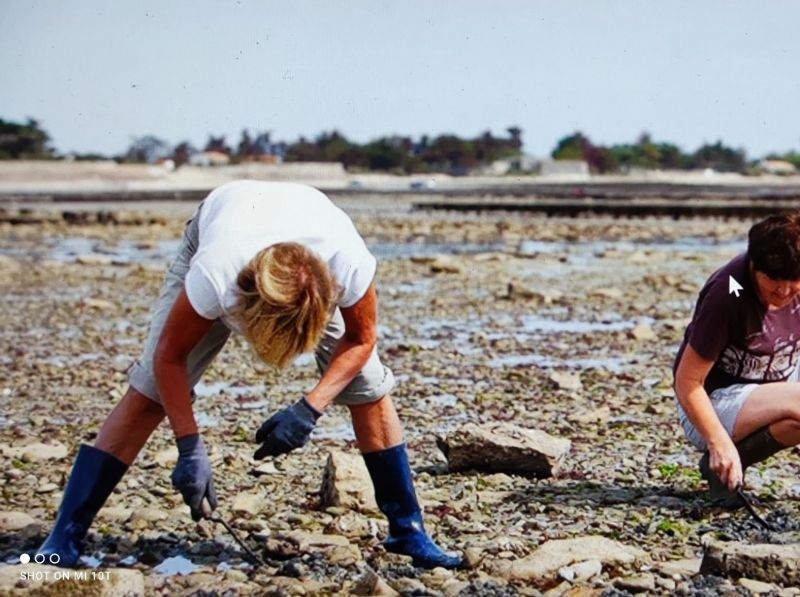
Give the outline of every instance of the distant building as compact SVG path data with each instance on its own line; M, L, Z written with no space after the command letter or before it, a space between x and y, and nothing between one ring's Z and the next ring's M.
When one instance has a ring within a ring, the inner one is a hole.
M783 160L775 160L765 159L758 163L759 169L769 174L786 175L796 174L798 169L790 162Z
M542 160L539 165L539 173L543 176L575 176L588 177L590 173L588 164L582 160L555 160L549 159L547 160Z
M189 159L189 164L193 166L205 167L218 166L224 166L230 164L230 157L225 153L217 151L204 151L192 155Z

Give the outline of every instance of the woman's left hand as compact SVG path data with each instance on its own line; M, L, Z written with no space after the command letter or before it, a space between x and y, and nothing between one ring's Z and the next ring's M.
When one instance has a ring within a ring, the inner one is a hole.
M291 451L304 445L308 440L317 420L323 414L318 411L303 397L294 404L280 411L272 416L261 426L256 435L255 441L262 444L254 454L254 458L258 460L262 459L266 456L277 456Z

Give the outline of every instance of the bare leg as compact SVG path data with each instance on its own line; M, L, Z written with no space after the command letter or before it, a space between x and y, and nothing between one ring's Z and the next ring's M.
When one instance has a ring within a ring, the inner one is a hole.
M132 464L139 452L153 432L164 418L165 413L161 405L146 397L130 386L124 397L116 406L106 420L96 438L95 447L114 456L128 465Z
M350 407L356 438L374 487L376 503L389 521L389 534L383 544L387 551L410 556L414 565L426 568L442 567L455 568L461 565L462 559L459 555L444 552L427 534L424 527L422 511L417 499L400 421L390 396L386 395L378 401L368 404Z
M361 405L349 406L358 446L362 453L374 452L399 445L403 442L403 433L400 421L390 396L386 395L378 401Z
M800 382L777 382L762 385L755 389L746 400L736 420L733 436L734 441L739 441L759 429L768 426L771 434L778 442L787 447L800 444Z

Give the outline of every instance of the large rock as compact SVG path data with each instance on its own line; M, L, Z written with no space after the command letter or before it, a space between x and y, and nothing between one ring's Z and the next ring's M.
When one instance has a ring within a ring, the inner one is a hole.
M374 512L378 510L370 477L363 459L360 455L351 454L340 451L330 451L328 456L323 476L321 491L323 507L342 507L367 512Z
M740 542L722 542L706 536L703 541L704 553L699 573L737 578L744 577L751 579L788 586L800 586L800 544L796 543L786 545L774 544L752 544Z
M145 595L145 586L143 574L137 570L125 569L99 569L95 570L79 569L66 569L48 565L28 564L0 567L0 594L11 596L23 595L41 597L80 597L88 595L95 597L109 597Z
M527 557L511 562L509 566L504 566L497 571L511 579L531 582L535 584L548 584L556 580L559 570L576 563L599 560L603 567L618 568L631 565L646 558L646 554L640 549L622 544L602 536L584 536L568 539L548 541Z
M447 459L450 470L455 471L470 469L492 472L502 472L533 475L539 477L550 477L558 472L571 445L569 440L555 437L539 430L523 428L507 423L492 423L480 425L469 423L449 434L437 438L437 444Z

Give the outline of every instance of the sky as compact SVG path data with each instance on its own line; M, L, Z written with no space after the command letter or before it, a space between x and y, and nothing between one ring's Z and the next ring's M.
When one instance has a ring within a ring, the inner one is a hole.
M773 151L800 150L800 34L800 3L792 0L484 0L295 0L280 2L269 0L0 0L0 118L15 121L37 118L59 152L123 153L134 138L151 133L173 144L186 140L202 147L210 134L223 135L235 146L243 129L272 132L273 139L292 141L335 129L357 143L392 134L418 136L451 133L471 138L489 130L503 136L510 125L522 127L526 153L549 155L559 138L579 129L597 144L632 142L645 130L658 140L675 142L687 151L720 139L756 158Z

